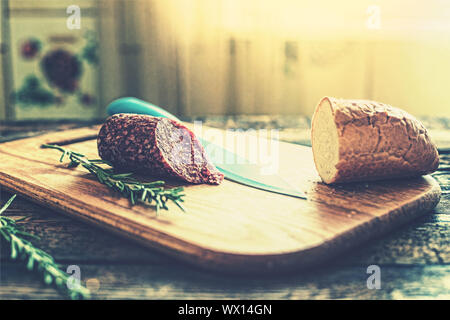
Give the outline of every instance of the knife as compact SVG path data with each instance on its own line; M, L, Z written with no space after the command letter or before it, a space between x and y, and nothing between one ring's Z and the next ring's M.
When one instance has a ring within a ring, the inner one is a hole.
M306 194L294 187L282 177L276 174L262 174L260 165L252 163L246 159L222 147L198 137L211 159L213 159L212 154L217 154L216 151L224 155L223 159L235 159L234 163L229 164L225 163L214 163L218 170L221 171L228 180L259 189L280 194L303 199L307 199ZM126 97L115 100L108 105L107 110L108 115L120 113L147 114L152 116L168 118L178 122L182 122L177 117L165 110L157 106L139 99L131 97Z

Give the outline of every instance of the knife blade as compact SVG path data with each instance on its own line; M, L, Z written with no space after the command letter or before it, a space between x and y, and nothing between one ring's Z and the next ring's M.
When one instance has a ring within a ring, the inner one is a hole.
M258 189L284 195L303 199L307 199L306 194L293 186L278 174L263 174L263 168L256 163L252 163L247 159L240 156L235 153L202 138L198 137L211 159L215 159L212 155L218 152L223 155L223 159L236 159L231 163L227 163L221 160L221 163L213 162L217 169L223 173L226 179L235 182ZM108 105L107 112L110 115L121 113L145 114L157 117L163 117L171 119L178 122L182 122L177 117L165 110L157 106L139 99L131 97L126 97L115 100Z

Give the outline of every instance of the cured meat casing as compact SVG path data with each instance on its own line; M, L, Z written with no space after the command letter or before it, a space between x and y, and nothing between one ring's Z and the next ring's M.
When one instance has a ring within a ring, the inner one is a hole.
M146 115L130 114L117 114L108 118L101 128L97 137L98 153L101 158L112 163L114 167L143 172L159 176L168 176L183 180L190 183L199 184L203 183L212 184L220 184L223 180L224 176L210 161L203 147L195 136L188 128L177 122L166 118L154 117Z

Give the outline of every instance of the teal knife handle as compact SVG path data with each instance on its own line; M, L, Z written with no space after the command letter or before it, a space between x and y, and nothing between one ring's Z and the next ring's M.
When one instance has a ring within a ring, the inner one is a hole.
M108 105L107 110L108 115L111 115L119 113L125 113L142 114L151 115L151 116L168 118L179 122L180 120L175 116L169 112L157 106L145 101L136 98L130 97L118 98L120 99L115 100Z

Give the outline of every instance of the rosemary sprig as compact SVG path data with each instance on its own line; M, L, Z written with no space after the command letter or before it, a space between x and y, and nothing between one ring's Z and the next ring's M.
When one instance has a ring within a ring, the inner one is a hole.
M138 181L131 177L132 173L115 173L111 164L106 161L100 159L90 160L86 158L83 154L68 150L57 145L51 145L45 144L40 147L59 150L62 154L60 158L61 163L67 155L70 161L68 168L76 167L81 164L85 168L97 177L98 181L113 190L121 194L130 200L131 204L134 205L138 202L146 203L155 206L158 215L160 209L168 209L167 204L169 200L176 204L181 210L186 211L181 203L184 195L182 187L171 188L169 189L164 187L165 181L157 181L145 183ZM111 167L106 169L100 166L100 164L105 164Z
M0 210L0 234L6 242L10 243L10 259L17 260L26 262L26 268L30 271L36 271L42 274L45 284L49 285L54 284L56 288L65 293L72 299L90 299L90 291L81 285L70 288L66 285L70 277L66 272L61 270L50 255L44 251L35 247L30 241L24 238L39 238L24 231L22 227L15 223L20 220L14 220L8 217L2 216L2 214L9 206L17 195L13 195Z

